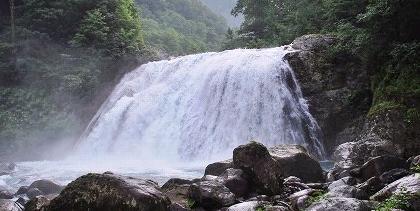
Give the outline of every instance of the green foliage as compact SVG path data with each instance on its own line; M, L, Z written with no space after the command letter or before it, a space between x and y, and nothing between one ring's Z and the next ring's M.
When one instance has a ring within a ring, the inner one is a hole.
M305 204L306 206L307 207L308 207L312 204L320 201L324 199L325 197L326 192L324 191L316 191L310 195Z
M227 25L223 19L215 15L205 6L200 1L194 0L135 0L141 9L143 23L145 42L147 45L172 55L180 55L201 52L211 50L218 50L224 37L223 35L227 29Z
M405 191L402 192L397 194L392 195L391 197L380 203L376 206L375 211L390 211L396 209L407 210L407 211L411 210L415 210L410 206L410 203L409 203L413 196L413 195Z
M414 166L409 169L415 173L420 173L420 164L418 164Z
M196 208L197 204L196 201L192 200L194 199L188 198L187 201L187 206L189 209L193 209Z
M376 104L371 107L369 111L368 116L373 117L373 116L381 114L391 110L397 109L401 109L403 107L401 104L391 101L383 101L381 102Z

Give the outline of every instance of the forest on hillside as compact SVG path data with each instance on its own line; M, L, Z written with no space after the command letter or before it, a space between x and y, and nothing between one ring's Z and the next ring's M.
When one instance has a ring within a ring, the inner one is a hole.
M167 57L220 49L227 26L225 20L212 12L198 0L92 0L14 0L0 2L0 156L13 156L25 159L38 156L41 152L36 152L44 147L68 138L73 139L80 135L87 123L124 73L145 62ZM33 153L18 153L25 149L38 149Z

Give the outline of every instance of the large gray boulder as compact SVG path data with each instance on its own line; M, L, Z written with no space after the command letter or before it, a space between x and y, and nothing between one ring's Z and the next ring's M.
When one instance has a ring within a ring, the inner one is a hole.
M226 170L216 179L218 180L228 188L231 192L235 194L235 196L240 197L246 196L252 190L248 181L249 179L244 173L241 169L233 169L231 168Z
M38 180L34 182L29 186L29 189L36 188L40 190L44 195L60 193L64 188L64 187L57 184L49 180Z
M214 180L201 181L190 185L187 193L189 200L193 201L196 206L202 207L206 209L216 209L233 205L236 201L236 197L226 186L216 179Z
M265 194L272 195L278 194L282 192L283 184L283 178L291 176L295 176L301 179L305 182L315 182L324 181L323 172L318 162L309 156L307 152L303 147L296 145L281 145L268 149L262 144L256 142L252 142L246 145L242 145L234 149L233 156L234 168L241 169L248 175L258 192Z
M374 206L371 202L360 200L353 198L342 198L338 197L336 198L326 198L310 205L306 210L309 211L371 211Z
M104 174L88 174L79 178L72 182L61 192L59 196L52 200L48 208L53 211L66 210L71 210L75 211L80 210L121 210L164 211L169 210L170 205L171 203L168 197L163 194L156 183L152 181L116 175L109 173Z
M374 157L370 159L359 168L355 169L356 170L351 171L351 174L363 180L364 181L372 177L379 177L384 173L393 169L402 168L408 168L408 165L405 160L398 157L388 155L384 155L382 156Z
M228 160L222 161L213 163L208 165L205 169L205 175L211 175L218 176L224 172L225 170L233 167L233 163L232 159L230 159Z
M372 196L371 199L378 201L383 201L388 198L392 196L392 195L404 193L416 195L414 194L420 194L420 174L412 174L412 175L405 177L402 178L386 186L381 190Z
M46 211L49 204L50 204L50 200L47 197L43 196L37 196L25 204L25 211Z

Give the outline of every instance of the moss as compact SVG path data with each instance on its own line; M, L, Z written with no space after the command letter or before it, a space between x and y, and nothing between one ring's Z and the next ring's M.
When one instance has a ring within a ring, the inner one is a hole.
M312 204L320 201L324 199L325 197L326 192L324 191L317 191L313 193L312 193L309 197L305 204L307 206L305 207L309 207Z
M191 209L198 207L197 206L197 205L196 201L190 198L188 198L186 202L188 208Z
M398 103L391 101L384 101L380 103L378 103L376 104L371 107L368 113L368 117L372 117L378 115L379 115L387 111L393 110L396 109L400 109L404 108L404 106Z
M411 109L407 109L407 111L405 113L404 121L408 124L414 124L415 122L419 122L420 120L420 113L419 109L415 108L409 108Z

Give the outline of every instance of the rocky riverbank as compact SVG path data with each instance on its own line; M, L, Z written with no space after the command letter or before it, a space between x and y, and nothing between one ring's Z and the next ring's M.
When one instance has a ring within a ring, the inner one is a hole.
M173 178L160 187L153 181L117 175L110 172L102 174L88 174L77 179L65 187L60 186L45 180L36 181L28 187L23 187L15 194L1 191L0 210L26 210L30 211L69 210L141 210L148 211L221 210L236 211L269 210L289 211L306 210L320 211L325 210L344 210L367 211L384 208L399 208L403 210L420 210L420 156L413 157L407 160L394 156L386 156L370 157L367 162L349 171L348 175L337 179L331 176L335 168L328 172L323 171L319 163L307 153L303 147L294 145L281 145L270 148L256 142L252 142L234 149L232 160L215 163L207 166L204 177L191 180ZM11 198L19 198L18 202L14 202Z

